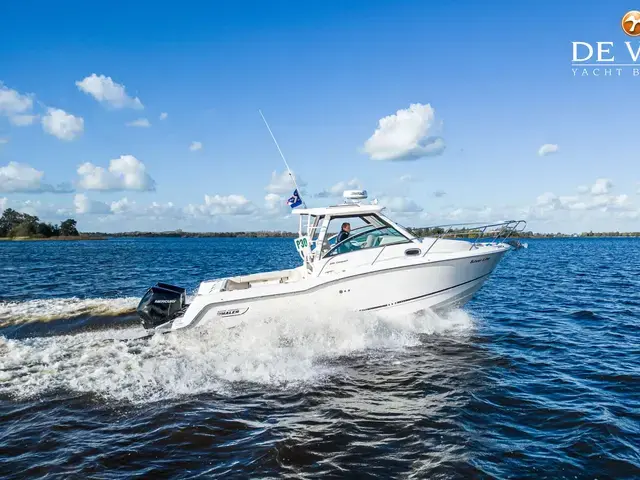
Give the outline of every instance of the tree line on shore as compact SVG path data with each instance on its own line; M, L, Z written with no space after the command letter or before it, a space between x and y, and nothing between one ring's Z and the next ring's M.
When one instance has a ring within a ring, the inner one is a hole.
M16 211L10 208L4 210L0 219L0 238L4 237L15 238L19 237L30 238L74 237L85 238L153 237L198 238L233 238L237 237L260 238L297 238L297 232L277 231L246 231L224 232L186 232L179 229L171 231L155 232L147 232L139 231L115 233L89 232L78 233L76 220L71 218L62 221L59 225L40 221L38 217ZM481 230L470 228L462 228L446 230L441 227L429 228L409 227L408 230L417 237L438 236L446 233L445 237L462 238L492 238L497 232L487 232L483 235ZM548 233L535 233L530 231L513 234L512 238L545 238L588 237L640 237L640 232L584 232L580 234Z
M59 224L54 224L47 222L41 222L38 217L23 213L18 212L10 208L4 210L0 220L0 237L5 237L14 238L18 237L37 238L68 237L79 236L76 220L72 219L66 219Z

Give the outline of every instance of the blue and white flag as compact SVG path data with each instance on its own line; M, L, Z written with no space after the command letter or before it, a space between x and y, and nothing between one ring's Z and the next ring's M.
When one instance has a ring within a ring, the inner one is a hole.
M293 191L293 195L287 200L287 203L292 209L302 204L302 201L300 197L297 189Z

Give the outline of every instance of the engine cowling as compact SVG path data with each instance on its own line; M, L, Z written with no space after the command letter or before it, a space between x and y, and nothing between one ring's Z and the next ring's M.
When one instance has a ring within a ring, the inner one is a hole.
M147 329L151 329L157 327L174 319L182 313L186 306L186 289L165 283L158 283L149 289L142 298L137 308L137 312L141 319L143 327Z

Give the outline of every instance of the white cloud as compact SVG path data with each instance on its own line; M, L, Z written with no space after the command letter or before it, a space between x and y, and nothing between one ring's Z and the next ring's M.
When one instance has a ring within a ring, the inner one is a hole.
M365 142L364 150L374 160L392 161L413 160L423 157L440 155L445 151L445 141L441 137L432 135L435 128L435 112L431 105L411 104L408 109L398 110L395 115L390 115L379 120L378 127L372 136Z
M168 118L168 113L166 112L162 112L159 117L160 120L164 120Z
M156 219L167 218L180 219L185 217L185 210L176 206L171 202L164 204L153 202L152 204L144 209L143 214L146 218L158 218Z
M115 109L126 108L140 109L144 108L139 98L133 98L127 95L124 85L119 84L113 81L111 77L107 77L103 75L97 76L94 72L92 75L85 78L81 81L76 81L75 84L83 92L92 96L98 101Z
M613 183L610 179L602 178L598 178L591 188L590 191L592 195L601 195L609 193L613 187Z
M91 200L84 194L76 194L74 198L75 214L110 214L111 210L110 206L103 202Z
M346 182L342 181L337 183L328 189L316 194L316 197L322 198L333 197L342 197L344 191L352 189L361 189L361 184L359 180L354 178Z
M141 118L131 122L128 122L124 125L128 126L133 127L138 127L147 128L151 126L151 125L148 119L144 118Z
M8 88L4 83L0 82L0 116L4 116L8 118L11 123L16 126L26 126L32 124L36 117L31 112L33 105L33 94L25 95L20 93L16 90Z
M43 183L44 172L34 169L28 165L15 162L9 162L8 166L0 167L0 192L13 193L41 193L45 192L58 193L69 193L73 189L67 184L61 184L57 186L53 186L49 184Z
M203 146L201 142L193 141L195 142L192 142L189 148L190 151L196 151L201 150Z
M539 148L538 153L539 156L545 156L558 152L559 148L557 144L544 144Z
M129 200L125 197L121 199L112 202L110 208L111 212L115 214L123 214L131 212L134 210L136 205L135 202Z
M268 192L280 195L282 194L291 195L295 188L294 181L287 171L283 171L280 175L274 170L271 175L271 182L265 187ZM298 187L302 190L308 184L300 177L295 175L295 172L291 172L295 177ZM298 192L301 194L304 192L300 191Z
M63 109L48 108L47 115L42 118L42 125L45 132L62 140L69 141L73 140L83 132L84 128L84 121L82 117L75 117L74 115L66 113Z
M381 205L385 206L388 211L395 213L415 213L423 211L423 208L418 205L412 200L407 197L397 196L392 197L382 197L379 202Z
M629 196L625 194L615 195L610 194L613 184L611 180L607 179L598 179L590 188L579 188L581 195L558 196L550 192L546 192L537 197L535 204L524 210L529 214L537 218L543 218L552 212L565 211L585 211L618 212L633 211L635 207L631 204Z
M285 217L290 215L291 208L286 204L286 198L282 196L273 193L269 193L264 197L265 207L265 215L271 217Z
M79 183L80 187L87 190L110 191L134 190L137 191L155 191L155 181L147 174L145 165L135 157L131 155L122 155L120 158L111 160L108 169L94 165L88 162L80 166L76 172L81 176Z
M8 138L0 138L0 145L6 144L10 141L9 140Z
M60 207L50 203L43 203L37 200L19 200L4 198L0 198L0 215L4 209L11 208L19 212L39 217L41 220L45 219L50 220L55 218L58 219L67 218L73 215L73 211L67 208Z
M256 206L242 195L237 195L233 194L227 196L215 195L213 196L205 195L205 203L202 205L189 205L186 210L189 214L196 215L214 216L221 215L249 215L256 212Z

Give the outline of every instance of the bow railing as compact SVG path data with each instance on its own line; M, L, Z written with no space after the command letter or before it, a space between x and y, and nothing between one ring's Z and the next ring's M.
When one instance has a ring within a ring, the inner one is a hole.
M480 223L463 223L433 226L422 228L412 228L411 230L414 235L420 238L435 238L435 241L432 243L424 254L425 256L439 240L447 238L454 239L463 239L469 241L473 239L469 248L471 250L478 244L495 244L504 242L515 233L522 233L526 225L526 221L522 220L510 220L504 222L488 224Z

